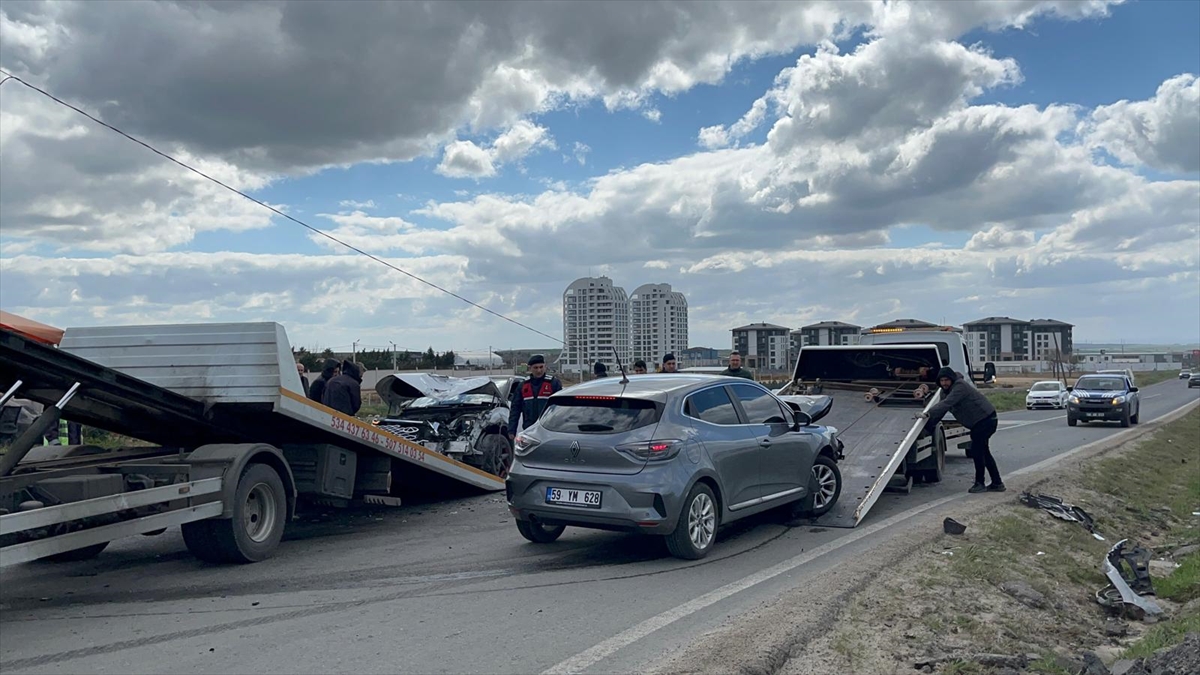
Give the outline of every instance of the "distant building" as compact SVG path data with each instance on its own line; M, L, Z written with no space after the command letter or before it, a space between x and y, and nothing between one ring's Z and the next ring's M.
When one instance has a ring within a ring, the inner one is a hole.
M686 297L681 292L673 292L670 284L645 284L638 287L630 297L631 359L642 359L649 363L658 363L665 354L672 353L680 360L680 354L688 347L688 305Z
M1066 356L1073 353L1073 325L1059 321L1048 319L1023 320L1000 316L981 319L964 324L966 343L972 360L1000 362L1007 361L1033 361L1052 360L1057 353Z
M597 359L606 364L611 372L616 366L616 357L626 364L630 359L630 306L628 296L623 288L614 285L609 277L580 278L570 284L563 294L563 332L565 344L560 366L564 372L590 371Z
M744 365L749 368L764 370L786 370L790 368L790 329L786 327L767 323L755 323L732 329L732 347L742 355Z
M798 347L813 345L853 345L858 343L861 330L861 326L835 321L824 321L802 327L791 332L798 337L796 343Z
M728 350L720 350L708 347L692 347L674 352L681 367L717 366L725 364L728 358Z

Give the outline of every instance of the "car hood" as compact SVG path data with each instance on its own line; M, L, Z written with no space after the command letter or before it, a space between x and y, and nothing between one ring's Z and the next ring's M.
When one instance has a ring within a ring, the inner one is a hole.
M457 396L472 394L488 394L498 397L502 395L492 378L485 376L466 378L459 378L441 375L422 373L389 375L381 379L375 387L377 393L389 404L401 404L421 397L440 398L451 398Z
M1028 392L1027 396L1031 398L1051 398L1061 396L1062 392L1056 391L1040 391L1036 392Z
M1076 388L1071 392L1074 396L1090 398L1111 398L1130 394L1125 390L1088 390Z

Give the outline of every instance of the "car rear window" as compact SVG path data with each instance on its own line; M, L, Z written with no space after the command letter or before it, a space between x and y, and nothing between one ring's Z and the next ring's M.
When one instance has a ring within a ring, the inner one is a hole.
M662 410L652 402L638 399L611 397L580 397L555 398L549 407L539 419L540 426L553 432L600 434L608 434L625 432L656 423Z

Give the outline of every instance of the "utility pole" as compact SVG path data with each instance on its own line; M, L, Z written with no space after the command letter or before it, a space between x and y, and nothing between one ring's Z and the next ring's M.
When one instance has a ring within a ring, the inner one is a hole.
M357 344L362 340L355 340L352 344L352 362L357 363Z
M493 367L492 357L493 353L491 344L488 347L487 361L488 363L488 374L491 375Z
M389 341L392 348L393 373L397 371L397 345L393 341Z

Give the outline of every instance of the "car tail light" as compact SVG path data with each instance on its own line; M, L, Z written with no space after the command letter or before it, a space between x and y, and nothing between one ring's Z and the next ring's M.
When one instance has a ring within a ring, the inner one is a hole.
M528 454L541 443L540 442L523 433L516 436L514 442L514 453L519 456L523 456Z
M623 444L616 446L617 450L633 457L647 461L662 461L670 459L678 454L683 444L679 439L665 439Z

